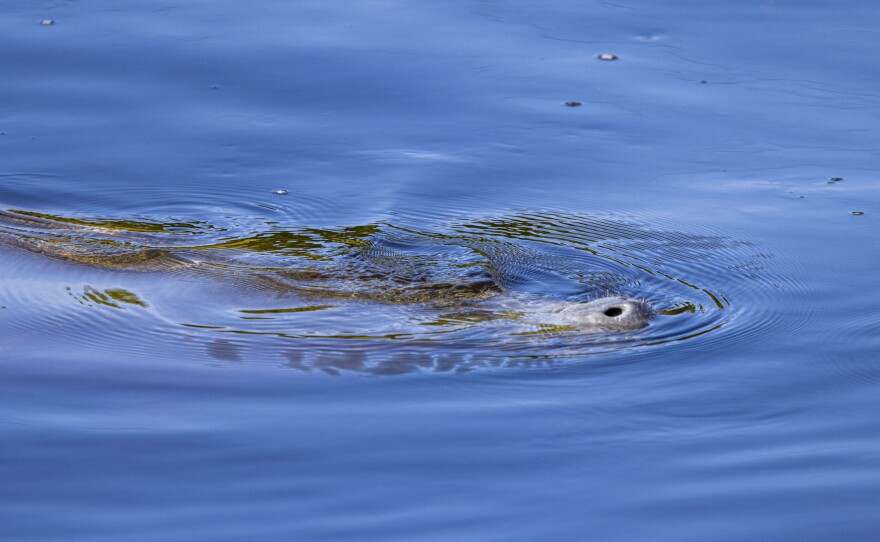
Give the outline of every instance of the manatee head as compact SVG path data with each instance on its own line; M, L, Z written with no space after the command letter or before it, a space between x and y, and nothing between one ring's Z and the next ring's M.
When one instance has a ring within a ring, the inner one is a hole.
M581 329L636 330L646 326L654 315L649 304L644 300L619 297L604 297L582 303L566 303L556 312L561 324Z

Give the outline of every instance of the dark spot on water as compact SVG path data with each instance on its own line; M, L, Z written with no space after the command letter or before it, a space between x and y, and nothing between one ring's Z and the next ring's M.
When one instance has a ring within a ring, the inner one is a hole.
M576 101L568 101L563 104L570 107L577 107L582 105L582 102Z
M852 215L860 216L865 214L864 212L860 211L852 211Z
M221 87L218 85L212 85L211 88L213 90L217 90Z
M842 177L831 177L829 180L829 184L831 183L835 183L843 181L845 179Z
M241 351L241 347L237 344L231 341L219 339L221 340L214 340L206 345L206 350L209 356L219 361L238 362L242 362Z
M605 316L614 317L620 316L623 312L623 310L619 307L612 307L604 311Z
M700 84L706 84L709 82L706 80L702 80L701 79Z
M597 56L597 58L604 61L610 61L617 60L618 56L613 54L607 53L603 53Z

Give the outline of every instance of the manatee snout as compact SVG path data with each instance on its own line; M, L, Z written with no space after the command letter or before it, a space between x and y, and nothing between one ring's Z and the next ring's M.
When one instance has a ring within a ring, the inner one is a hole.
M567 303L558 311L557 315L563 324L582 329L634 330L646 327L654 314L649 304L644 300L619 297L606 297L583 303Z

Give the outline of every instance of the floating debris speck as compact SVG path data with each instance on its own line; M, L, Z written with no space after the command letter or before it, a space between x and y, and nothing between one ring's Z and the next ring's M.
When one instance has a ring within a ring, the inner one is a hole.
M610 61L617 60L618 56L613 54L607 53L603 53L599 55L598 54L598 59L605 61Z
M842 177L831 177L829 180L830 183L834 183L843 181L845 179Z
M582 102L576 101L568 101L563 104L569 107L577 107L582 105Z
M54 25L55 21L52 19L42 19L39 23L43 26L50 26Z
M852 211L851 214L853 215L860 216L865 214L864 212L860 211Z
M286 195L288 194L288 190L284 189L278 189L273 191L273 193L277 195Z
M709 82L706 80L700 80L700 84L706 84Z

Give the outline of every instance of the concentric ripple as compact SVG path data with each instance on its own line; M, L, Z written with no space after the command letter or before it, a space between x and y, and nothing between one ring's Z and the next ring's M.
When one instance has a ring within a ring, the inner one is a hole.
M754 244L711 234L664 231L630 219L551 212L527 212L454 221L420 223L415 217L340 228L317 228L283 223L277 216L238 218L223 224L202 221L68 217L26 210L0 211L0 243L64 262L71 269L68 299L80 307L53 312L51 326L65 326L64 319L82 318L82 306L101 313L115 330L129 330L125 348L147 351L162 337L184 337L187 351L222 361L260 360L334 374L351 371L380 374L418 371L460 371L499 366L552 366L628 349L694 345L730 340L761 331L773 313L752 306L755 299L765 299L787 282L768 269L773 257ZM647 327L633 331L581 330L561 325L550 316L552 308L610 295L646 299L656 315ZM107 343L84 336L82 342L96 349ZM86 280L114 286L97 288Z

